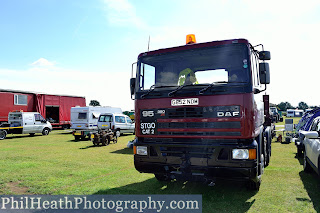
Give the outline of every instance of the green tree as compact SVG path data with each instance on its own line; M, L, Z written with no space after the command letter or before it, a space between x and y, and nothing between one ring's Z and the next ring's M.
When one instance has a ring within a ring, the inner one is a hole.
M299 102L298 107L300 109L305 110L309 108L309 106L304 102Z
M89 104L89 106L101 106L99 102L100 101L95 100L91 100Z
M288 102L281 102L281 103L277 105L278 109L281 111L286 111L288 109L293 109L294 107Z

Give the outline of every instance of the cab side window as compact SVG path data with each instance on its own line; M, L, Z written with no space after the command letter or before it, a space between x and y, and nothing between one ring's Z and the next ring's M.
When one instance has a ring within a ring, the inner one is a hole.
M34 114L35 120L36 121L41 121L41 117L43 117L39 114Z

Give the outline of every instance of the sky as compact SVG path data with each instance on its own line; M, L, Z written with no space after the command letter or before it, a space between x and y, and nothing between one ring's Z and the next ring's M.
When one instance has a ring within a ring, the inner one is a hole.
M265 49L271 52L270 68L271 82L268 88L271 103L277 104L287 101L296 107L301 100L312 106L320 105L318 76L320 71L318 64L320 47L320 0L295 1L279 0L262 1L258 0L151 0L5 0L1 0L0 8L0 89L31 91L42 93L85 96L88 104L92 100L98 100L102 106L121 107L123 111L135 108L130 96L129 82L131 77L132 63L136 62L138 54L147 50L150 35L150 50L184 45L186 34L195 34L198 43L219 40L242 38L248 39L252 45L263 44Z

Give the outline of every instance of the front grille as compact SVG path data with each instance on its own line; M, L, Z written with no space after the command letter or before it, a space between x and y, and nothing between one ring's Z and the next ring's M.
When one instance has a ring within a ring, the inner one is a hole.
M158 133L159 135L172 136L241 136L241 132L240 131L234 132L172 132L174 131L167 132L163 131L159 131Z
M204 128L223 129L240 129L241 127L241 123L238 121L234 122L184 122L182 123L178 122L162 123L158 123L158 128L162 129L171 128Z
M197 137L205 136L218 137L222 138L223 136L230 137L236 137L241 136L242 130L241 113L240 106L234 105L229 106L216 106L194 107L165 108L155 109L141 110L141 118L140 122L141 130L141 135L153 135L173 137L190 136Z
M198 107L194 108L184 108L168 109L168 118L199 118L203 117L203 109L201 107Z
M202 158L205 157L207 158L213 154L215 149L213 148L207 148L181 147L169 147L164 146L160 147L160 152L162 156L170 156L181 157L185 154L189 155L189 156Z

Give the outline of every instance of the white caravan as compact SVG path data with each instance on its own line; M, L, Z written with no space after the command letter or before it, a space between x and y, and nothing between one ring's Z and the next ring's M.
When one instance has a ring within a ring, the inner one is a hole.
M74 129L73 134L74 135L76 140L83 139L88 136L90 138L92 132L97 130L98 129L97 124L100 114L105 113L119 113L123 114L121 108L111 107L89 106L85 106L87 107L72 107L71 110L71 129Z

